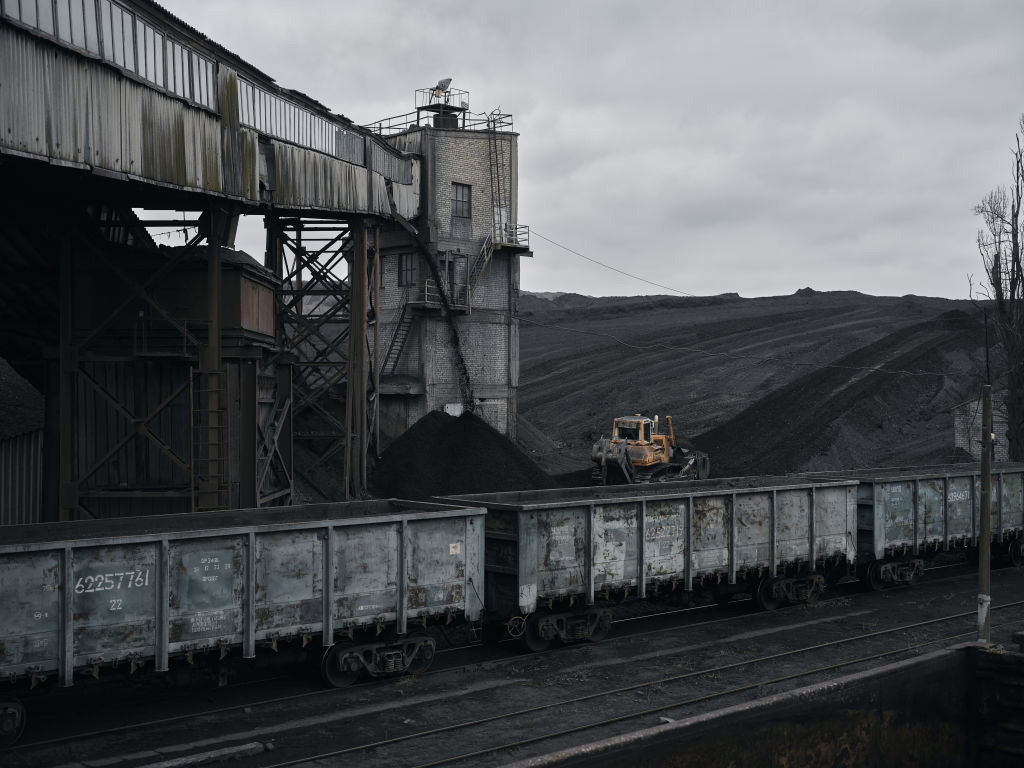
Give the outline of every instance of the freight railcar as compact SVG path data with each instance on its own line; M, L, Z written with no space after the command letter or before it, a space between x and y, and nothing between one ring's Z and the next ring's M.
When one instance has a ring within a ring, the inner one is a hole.
M944 552L963 552L972 558L976 555L980 537L982 476L973 465L948 465L928 467L866 470L805 474L801 477L819 481L826 478L856 480L858 484L857 497L858 576L874 589L896 584L913 582L926 560ZM1024 464L1001 464L993 467L990 496L990 533L993 554L1015 566L1024 565Z
M16 694L55 675L61 686L71 686L81 674L100 676L113 667L133 673L143 667L167 672L173 658L191 662L201 655L222 658L232 652L251 659L260 649L278 650L278 644L323 645L321 672L330 685L346 685L362 674L377 676L426 669L434 654L434 640L422 630L431 622L478 619L483 608L484 509L387 500L4 527L0 547L0 737L12 743L24 728L25 712Z
M566 489L452 496L446 502L486 506L486 621L504 624L505 631L536 651L554 641L599 640L609 632L612 606L629 596L644 598L653 593L680 593L686 598L703 591L723 603L738 593L750 594L761 608L815 600L829 584L854 576L873 589L912 583L921 575L928 560L942 551L976 556L980 538L981 474L971 465L810 473L780 477L749 477L631 486ZM1005 464L993 468L991 492L991 537L994 554L1014 565L1024 565L1024 465Z
M444 502L486 507L486 622L503 628L534 651L547 647L553 641L601 640L610 629L613 605L627 597L644 598L653 593L677 592L688 597L702 590L725 602L738 593L752 594L763 608L816 599L830 581L849 573L856 561L858 482L851 480L808 481L783 477L514 492L447 497Z

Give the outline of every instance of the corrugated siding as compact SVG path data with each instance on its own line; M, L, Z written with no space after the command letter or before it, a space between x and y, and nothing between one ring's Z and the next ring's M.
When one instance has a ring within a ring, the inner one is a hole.
M27 35L16 33L12 28L0 25L0 143L14 150L43 156L47 155L47 102L49 97L46 62L38 43Z
M5 24L0 27L0 145L28 154L129 174L140 179L214 193L237 195L254 202L260 200L258 133L240 126L237 111L238 74L222 68L218 88L232 107L223 126L219 116L136 81L104 63L88 59ZM364 163L366 136L340 129L334 149L344 155L348 161L288 143L275 141L277 172L274 202L278 206L387 215L391 212L382 178L393 179L396 205L405 218L415 218L419 208L418 161L401 155L375 138L369 140L374 179L368 186Z
M52 157L75 163L87 163L88 123L88 92L85 68L67 54L43 57L43 65L46 69L49 94L46 105L49 113L48 126L48 154Z
M385 208L381 210L379 202L373 211L369 209L366 169L319 153L282 142L274 142L275 150L276 176L275 204L285 207L306 207L364 212L381 212L388 209L385 195Z
M374 140L372 144L372 167L374 171L380 173L389 179L401 184L410 184L412 180L412 163L410 159L402 157L389 147Z
M122 142L121 97L120 83L122 76L113 70L96 66L88 80L90 105L89 114L89 126L90 164L115 171L121 171Z
M34 524L42 521L43 431L37 430L0 441L0 525Z
M259 184L259 144L258 135L254 130L241 128L241 152L240 171L242 175L241 180L241 194L247 199L253 201L259 201L260 197Z
M419 180L420 174L420 166L417 162L413 167L413 182L407 185L392 183L392 192L397 212L407 219L413 219L419 214L421 197ZM386 188L381 177L375 174L375 192L378 187L384 196L383 205L388 206Z
M115 172L126 172L155 181L215 192L223 191L220 118L132 80L102 64L77 56L6 26L0 28L0 143L12 149L69 162L88 164Z

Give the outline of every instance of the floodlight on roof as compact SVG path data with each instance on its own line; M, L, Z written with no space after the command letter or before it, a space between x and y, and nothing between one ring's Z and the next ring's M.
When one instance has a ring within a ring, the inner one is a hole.
M435 91L439 91L443 92L448 90L453 78L449 78L440 79L435 87Z

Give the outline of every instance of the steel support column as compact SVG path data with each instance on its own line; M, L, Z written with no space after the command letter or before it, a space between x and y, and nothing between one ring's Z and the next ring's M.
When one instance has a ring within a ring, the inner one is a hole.
M59 246L60 296L59 389L59 469L60 483L58 516L60 520L73 520L78 503L78 489L75 477L74 445L75 429L74 408L75 386L75 372L77 368L77 357L73 339L74 316L74 281L72 272L74 265L70 244L67 238L62 238Z
M350 277L351 293L351 322L349 334L349 368L346 385L346 393L349 433L346 443L346 456L347 478L346 498L360 494L367 485L367 355L367 312L368 308L367 231L363 222L355 228Z
M207 247L207 337L202 357L204 390L200 395L205 418L202 425L203 459L206 469L205 476L199 483L196 507L200 509L216 509L222 506L221 494L223 482L226 477L223 432L227 426L224 420L226 403L221 402L222 394L225 390L222 367L222 318L221 297L222 289L221 234L225 221L224 214L212 209L209 213L209 231Z

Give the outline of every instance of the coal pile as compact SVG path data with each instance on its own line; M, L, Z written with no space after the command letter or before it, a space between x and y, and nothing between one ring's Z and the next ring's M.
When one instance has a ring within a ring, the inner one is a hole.
M426 415L391 444L382 456L368 482L374 496L422 500L445 495L545 489L555 485L550 477L511 441L474 414L465 414L457 418L436 410Z

